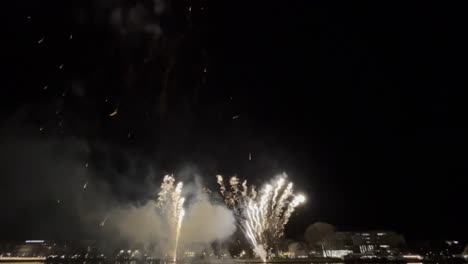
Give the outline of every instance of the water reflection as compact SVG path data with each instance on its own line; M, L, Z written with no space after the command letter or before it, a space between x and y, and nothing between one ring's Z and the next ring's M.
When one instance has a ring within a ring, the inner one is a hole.
M215 260L204 260L182 261L178 261L177 264L230 264L228 263L237 264L255 264L259 263L266 264L278 263L299 264L343 264L348 262L312 262L305 260L275 260L268 262L262 262L261 260L255 261L257 260L221 259ZM176 264L175 262L169 261L157 260L145 261L143 260L139 261L135 260L127 261L71 261L33 261L29 262L19 261L0 261L1 264L68 264ZM359 264L382 264L382 262L359 262ZM444 264L460 263L466 263L468 262L447 261L449 262L444 262ZM409 262L405 264L423 264L428 262ZM439 264L436 262L430 262L432 264ZM351 263L357 263L356 261Z
M175 262L169 261L156 260L148 261L141 261L133 260L131 261L33 261L35 262L14 261L8 262L4 261L0 261L1 264L64 264L176 264ZM344 264L344 262L318 262L302 261L294 260L296 261L286 260L279 260L268 262L263 262L260 260L256 261L249 260L219 259L216 261L211 260L197 261L178 261L177 264L206 264L227 263L250 264L259 263L263 263L267 264L272 263L277 263L300 264ZM423 264L422 262L420 263L407 263L410 264ZM378 264L376 263L360 263L363 264Z

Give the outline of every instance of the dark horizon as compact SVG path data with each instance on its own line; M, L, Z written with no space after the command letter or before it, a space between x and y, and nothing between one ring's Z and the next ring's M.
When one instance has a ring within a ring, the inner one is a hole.
M7 2L4 60L7 69L1 99L0 179L2 208L0 232L6 238L14 239L45 235L57 238L81 236L80 221L72 208L62 209L53 204L60 197L75 201L77 189L85 182L105 185L116 201L137 203L153 194L144 188L149 175L156 187L165 173L173 173L184 180L191 179L195 171L212 188L216 187L215 175L238 176L258 185L284 170L309 201L297 210L285 230L290 238L299 238L309 224L320 221L335 225L340 230L392 230L404 234L408 240L443 239L467 240L468 232L463 204L466 191L468 132L464 124L466 108L461 55L465 53L459 27L462 16L456 7L433 2L399 3L300 1L290 3L275 1L238 2L216 1L171 1L171 9L157 10L158 1L116 1L96 0L63 2L54 0L38 1Z

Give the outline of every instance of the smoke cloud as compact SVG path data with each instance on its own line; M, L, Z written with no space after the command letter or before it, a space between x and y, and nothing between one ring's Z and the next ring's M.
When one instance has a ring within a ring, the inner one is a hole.
M11 133L1 135L0 148L0 185L3 189L0 193L0 201L3 209L0 221L1 226L21 226L22 228L10 233L7 229L3 238L24 239L94 239L105 242L107 247L116 247L123 244L136 248L141 248L152 254L162 255L168 250L167 245L173 238L169 230L168 218L162 215L157 205L159 186L164 175L144 160L125 153L115 158L115 149L100 147L100 158L92 157L95 151L86 141L70 137L63 139L43 137L20 131L30 131L32 128L21 125L16 127L8 125L8 129ZM181 245L208 244L228 238L236 229L234 215L222 204L214 204L202 190L200 177L193 177L195 168L176 168L187 183L183 189L182 195L189 198L184 205L187 212L182 224ZM99 158L99 164L92 163Z
M215 205L210 202L206 196L204 196L199 200L197 201L190 207L183 224L182 231L182 238L185 243L209 243L218 240L222 240L226 239L234 233L236 229L236 225L234 216L231 210L227 209L224 205Z
M164 214L161 214L161 209L155 199L149 201L143 205L126 205L115 208L110 212L107 222L108 228L114 234L118 234L118 238L122 239L133 245L137 245L156 255L163 256L172 250L175 238L174 233L169 231L172 227L172 218ZM234 233L236 229L234 214L223 205L217 205L212 203L207 195L202 193L194 189L197 184L183 193L192 197L192 203L187 203L188 210L182 222L181 235L181 244L192 249L201 245L207 246L216 241L221 241L226 239Z
M163 220L161 216L157 214L157 209L155 201L151 201L142 206L126 205L112 209L109 213L107 224L109 228L118 236L115 238L123 240L134 246L142 247L144 250L152 252L156 254L160 254L167 250L162 242L173 240L169 237L170 233L166 231L169 230L168 223Z

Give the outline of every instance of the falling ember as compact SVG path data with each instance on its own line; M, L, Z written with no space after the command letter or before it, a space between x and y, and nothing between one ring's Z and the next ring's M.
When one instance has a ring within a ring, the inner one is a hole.
M64 66L64 64L61 64L59 67L59 69L62 69Z
M104 226L108 218L107 216L100 222L99 226L101 227L105 227Z
M83 189L86 189L88 184L88 182L87 182L83 185Z
M233 120L239 118L240 116L241 115L236 115L232 117Z
M246 181L242 183L241 191L239 191L239 179L233 176L230 181L230 187L228 190L224 185L221 176L217 176L221 195L225 198L225 202L237 215L241 229L252 246L255 253L265 262L267 257L267 253L277 247L276 243L284 234L284 229L296 207L305 202L305 197L302 195L295 195L293 192L293 183L286 180L287 175L283 173L274 183L265 185L260 191L259 196L252 186L249 193Z
M41 44L45 39L45 37L41 38L38 42L38 44Z
M118 114L119 106L117 106L113 112L108 115L111 117L116 116Z

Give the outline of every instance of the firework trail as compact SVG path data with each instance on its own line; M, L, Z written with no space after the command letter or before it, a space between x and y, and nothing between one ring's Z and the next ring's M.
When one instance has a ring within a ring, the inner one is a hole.
M174 238L173 255L172 255L174 262L177 258L177 250L180 233L182 222L185 212L183 206L185 199L181 194L183 186L183 182L180 182L175 185L175 177L166 174L161 185L161 190L158 194L157 206L161 214L167 217L168 223L169 223L170 231L173 235Z
M253 247L254 252L258 255L265 261L269 252L276 248L276 243L284 234L284 229L296 207L305 201L304 195L295 195L293 192L293 182L286 183L287 174L283 173L273 184L266 184L260 191L258 196L254 186L248 188L246 180L240 186L240 180L235 176L230 178L229 183L229 190L225 185L222 176L217 175L217 181L220 186L220 192L227 206L234 211L238 219L242 231Z
M175 245L174 250L174 254L173 261L175 262L177 259L178 241L179 243L180 232L183 218L185 214L185 210L183 208L183 204L185 200L184 198L180 198L179 200L178 207L179 215L178 213L176 232Z

